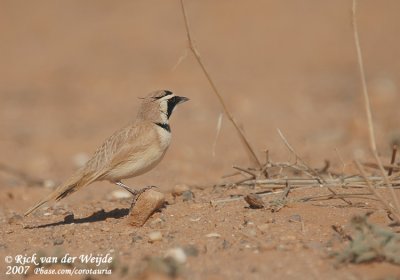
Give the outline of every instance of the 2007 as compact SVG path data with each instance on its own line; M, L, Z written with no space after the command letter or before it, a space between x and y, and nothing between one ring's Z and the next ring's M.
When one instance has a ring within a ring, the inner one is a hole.
M23 274L27 274L28 270L29 270L30 266L7 266L6 275L10 275Z

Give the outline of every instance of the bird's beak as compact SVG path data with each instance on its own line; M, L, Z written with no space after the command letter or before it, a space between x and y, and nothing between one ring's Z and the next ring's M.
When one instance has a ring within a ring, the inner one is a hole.
M183 103L190 100L188 99L190 98L179 96L175 96L175 97L177 101L176 105L177 104Z

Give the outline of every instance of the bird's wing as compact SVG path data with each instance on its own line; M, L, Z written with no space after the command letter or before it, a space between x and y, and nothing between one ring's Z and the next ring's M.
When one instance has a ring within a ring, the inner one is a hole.
M139 125L135 126L135 128L131 133L126 141L120 147L113 156L108 167L112 169L116 167L129 161L135 160L135 158L141 158L146 151L147 151L148 147L155 144L154 142L157 138L156 137L156 133L152 126L154 124L142 123Z
M149 145L151 145L154 140L154 131L152 128L152 124L148 123L141 123L139 124L131 125L119 131L106 140L102 146L97 150L91 160L87 163L85 172L94 172L96 177L99 178L104 177L109 171L126 162L133 159L131 155L138 155L138 159L142 151L145 151Z

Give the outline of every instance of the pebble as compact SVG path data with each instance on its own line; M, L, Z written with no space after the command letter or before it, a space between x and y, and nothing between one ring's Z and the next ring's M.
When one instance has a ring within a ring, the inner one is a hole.
M246 196L245 195L244 199L249 205L249 207L253 209L258 209L266 207L260 195L256 194L250 194Z
M222 244L222 247L223 249L227 249L231 247L231 245L225 238Z
M184 249L180 247L176 247L178 248L173 248L168 250L165 255L164 257L167 258L171 259L174 261L179 264L183 264L186 263L187 259L187 256Z
M179 185L175 185L175 186L172 190L172 196L174 197L181 196L184 192L189 191L190 191L190 190L189 186L188 186L184 184L177 184Z
M184 202L187 201L192 201L194 198L194 193L190 190L183 192L182 195L182 199Z
M291 215L288 220L290 222L301 222L302 220L301 216L298 214L293 214L295 215Z
M252 228L247 228L243 230L243 233L250 236L255 237L257 234L256 230Z
M156 191L149 189L144 192L140 194L127 219L127 222L131 225L135 227L140 227L144 225L148 219L155 211L159 209L164 205L165 201L165 194Z
M210 233L205 236L208 238L219 238L222 236L220 234L216 233Z
M140 235L134 234L132 237L132 241L133 243L141 241L143 239Z
M64 243L64 239L60 237L56 238L55 238L53 242L53 245L62 245Z
M195 217L188 219L192 222L197 222L201 220L201 217L199 217L193 218Z
M158 218L153 219L149 224L151 228L160 227L164 224L165 220L162 220L164 219L158 217Z
M148 235L149 239L149 242L152 243L157 241L161 241L163 237L161 232L159 231L153 231L155 232L150 232Z
M186 254L186 255L191 256L197 257L199 255L199 251L197 247L193 245L188 245L183 248L183 249Z
M18 214L15 214L11 216L8 220L8 224L22 224L23 218L22 216Z
M111 228L107 226L103 226L100 230L104 232L109 232Z
M128 191L120 190L116 190L112 192L111 193L111 197L115 199L121 199L130 198L132 197L132 193L131 195Z

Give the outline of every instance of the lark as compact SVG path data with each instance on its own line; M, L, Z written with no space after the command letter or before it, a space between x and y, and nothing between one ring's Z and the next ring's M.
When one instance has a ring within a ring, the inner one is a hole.
M76 191L97 181L101 181L106 180L127 190L135 197L146 189L134 190L124 184L121 180L138 176L143 174L154 168L163 158L171 142L171 132L169 120L174 109L177 105L189 100L188 98L179 96L167 90L160 90L149 94L143 99L136 118L134 122L111 135L96 151L86 164L56 189L27 211L24 215L27 216L44 204L51 201L58 201L68 196Z

